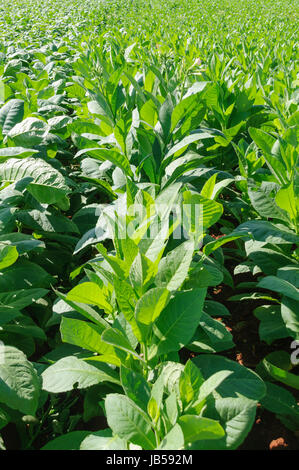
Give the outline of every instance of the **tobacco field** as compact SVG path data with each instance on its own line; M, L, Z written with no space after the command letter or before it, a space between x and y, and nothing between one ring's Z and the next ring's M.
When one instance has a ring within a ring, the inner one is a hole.
M299 429L299 215L298 153L299 149L299 54L298 47L299 1L280 0L2 0L0 7L0 450L247 450L298 449Z

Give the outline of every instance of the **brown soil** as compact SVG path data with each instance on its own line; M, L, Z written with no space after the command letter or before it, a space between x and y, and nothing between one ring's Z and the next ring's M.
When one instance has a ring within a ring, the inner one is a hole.
M256 420L249 434L242 445L240 446L239 450L298 450L299 445L298 440L293 432L288 429L271 413L258 407Z

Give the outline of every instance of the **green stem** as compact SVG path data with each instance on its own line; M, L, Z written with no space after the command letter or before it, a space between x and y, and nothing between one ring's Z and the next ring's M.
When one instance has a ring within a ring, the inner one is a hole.
M158 432L156 428L154 430L156 441L157 448L160 444L160 440Z
M147 347L145 343L141 343L141 349L143 357L143 361L142 363L144 367L143 368L143 372L145 376L147 376L149 367L147 361L148 363L148 356Z
M144 359L147 365L148 361L148 353L147 346L148 345L144 344Z

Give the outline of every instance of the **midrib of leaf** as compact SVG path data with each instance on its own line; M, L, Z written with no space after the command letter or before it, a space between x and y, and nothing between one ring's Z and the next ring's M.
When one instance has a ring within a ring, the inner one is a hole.
M104 445L103 450L109 449L110 444L114 441L118 439L122 439L117 435L113 436L112 436L107 443L107 444Z
M52 186L56 187L60 189L67 189L67 186L63 184L63 183L60 179L63 179L63 175L58 172L56 172L52 169L47 167L47 173L51 173L47 178L47 183L38 181L45 175L40 171L36 177L35 173L40 169L34 167L32 171L29 171L29 167L28 162L24 161L22 165L18 166L17 171L13 166L9 168L8 175L8 181L17 181L21 179L26 177L26 172L28 177L33 178L32 184L37 184L41 186L47 187ZM50 181L50 179L59 179L58 183L59 184L55 184L55 181Z
M137 429L140 434L144 436L145 439L149 444L151 448L155 448L153 446L153 444L148 438L141 428L137 425L137 423L132 420L127 413L124 413L131 425ZM137 410L140 414L146 423L150 425L150 424L147 420L143 415L143 412L142 414L140 409L139 411L137 408ZM124 412L124 410L121 411Z
M54 372L74 372L87 375L102 376L109 377L109 380L113 381L115 383L120 383L117 381L111 376L107 374L104 372L97 370L98 371L94 371L90 369L81 369L67 368L63 368L65 369L60 369Z

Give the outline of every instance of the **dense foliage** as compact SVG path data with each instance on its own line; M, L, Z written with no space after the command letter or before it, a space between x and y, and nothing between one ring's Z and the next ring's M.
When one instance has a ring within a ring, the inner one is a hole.
M291 355L299 342L298 197L299 99L298 2L283 0L108 0L3 0L0 9L0 449L239 449L252 428L258 406L274 414L291 432L299 432L298 369ZM259 341L265 353L249 368L236 360L235 332L241 327L250 334L251 316L259 323ZM174 236L177 226L172 211L174 206L183 212L182 237ZM244 321L229 329L236 307ZM229 293L224 302L216 297L218 287ZM131 209L138 204L146 210L137 216ZM148 237L149 230L159 228L154 237ZM197 230L197 206L202 230Z

